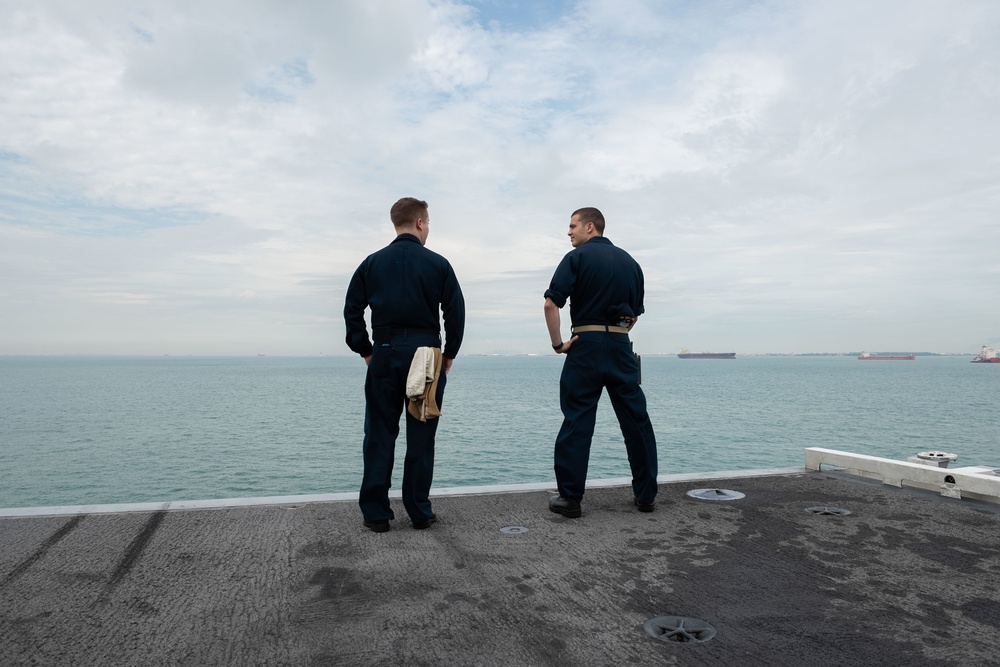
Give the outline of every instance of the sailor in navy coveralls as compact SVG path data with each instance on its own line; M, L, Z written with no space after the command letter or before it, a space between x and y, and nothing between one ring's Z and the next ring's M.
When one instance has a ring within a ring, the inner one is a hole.
M550 499L549 506L552 511L573 519L581 515L580 502L583 498L597 407L602 391L606 388L621 428L631 469L634 503L640 511L653 512L656 494L657 458L655 439L640 381L638 361L633 352L628 331L643 312L644 284L641 268L629 254L603 237L605 219L597 208L582 208L571 215L568 234L574 249L565 256L557 268L545 296L544 312L553 350L567 355L560 378L560 402L564 420L555 443L554 466L559 495ZM561 333L560 310L569 299L573 336L565 342Z
M366 258L354 273L347 291L344 310L347 346L364 358L368 367L365 388L366 405L363 449L364 471L359 503L367 527L376 532L386 532L394 515L388 498L400 417L407 400L405 393L406 379L417 347L441 347L439 313L443 312L445 337L441 374L437 385L436 404L442 406L446 376L461 346L465 321L464 297L453 269L445 258L425 248L430 222L426 201L403 197L389 212L397 233L395 241ZM435 436L438 418L422 422L406 411L406 452L403 469L402 501L415 529L427 528L436 520L429 497L433 474ZM374 343L369 338L364 317L366 308L370 308Z

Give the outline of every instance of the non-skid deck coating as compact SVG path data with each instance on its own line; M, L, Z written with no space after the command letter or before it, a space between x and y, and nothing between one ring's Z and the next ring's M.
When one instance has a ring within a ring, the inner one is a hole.
M0 665L721 665L837 665L988 665L1000 663L1000 510L997 506L886 486L836 473L823 472L715 481L710 486L745 492L742 500L717 502L689 499L687 490L709 486L703 481L662 484L656 513L636 513L627 486L588 490L582 519L569 520L546 511L547 493L540 491L434 499L440 521L428 530L413 530L396 500L397 517L389 533L375 534L363 528L355 502L0 519ZM718 635L705 643L664 643L644 632L643 623L657 616L692 616L714 625ZM813 505L850 509L849 516L809 514ZM522 526L528 531L500 532L505 526Z

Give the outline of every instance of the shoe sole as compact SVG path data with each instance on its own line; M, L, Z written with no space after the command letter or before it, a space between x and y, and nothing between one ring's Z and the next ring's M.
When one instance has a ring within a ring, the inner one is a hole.
M433 524L437 522L437 518L434 517L426 521L422 522L413 523L413 528L419 530L427 529Z
M559 509L549 506L550 511L551 511L567 518L579 518L582 514L582 510L579 509L575 510L567 510Z
M390 531L390 526L388 522L384 523L364 522L364 526L373 532L379 533L386 532Z

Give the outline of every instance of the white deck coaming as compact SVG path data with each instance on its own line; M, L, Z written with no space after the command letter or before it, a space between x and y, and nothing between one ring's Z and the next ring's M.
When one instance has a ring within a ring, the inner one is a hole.
M74 505L0 509L0 517L33 517L142 512L177 511L262 506L281 506L292 507L307 504L339 502L358 502L358 492L260 497L150 502L115 504ZM806 472L803 467L788 467L746 470L658 475L657 483L670 483L798 474ZM533 483L453 487L432 490L431 497L468 496L546 491L555 492L554 482ZM631 485L631 478L611 478L587 481L587 488L627 486ZM399 498L401 493L398 489L390 492L390 498Z
M792 475L821 470L824 465L836 467L841 471L899 487L910 486L938 491L945 497L975 499L1000 504L1000 476L991 468L977 466L944 468L823 448L805 448L805 467L793 467L658 475L658 484L770 476ZM283 506L291 508L307 504L338 502L358 502L357 492L342 493L133 503L13 508L0 509L0 517L31 517L140 512L176 511L263 506ZM555 493L555 485L551 482L453 487L433 490L432 497L465 496L546 491ZM588 488L629 486L632 479L623 477L588 481ZM400 490L390 491L390 498L400 498Z

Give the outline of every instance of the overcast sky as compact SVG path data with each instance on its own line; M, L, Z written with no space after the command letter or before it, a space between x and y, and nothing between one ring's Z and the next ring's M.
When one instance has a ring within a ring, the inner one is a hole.
M989 0L740 1L528 0L297 2L254 0L0 0L0 354L347 354L342 313L347 281L362 259L394 238L387 210L402 195L429 200L432 224L428 247L451 259L469 305L464 353L550 353L541 297L556 265L570 247L565 231L573 209L597 205L608 219L606 236L640 261L646 276L646 311L632 335L638 351L835 352L852 350L971 352L1000 341L1000 3Z

